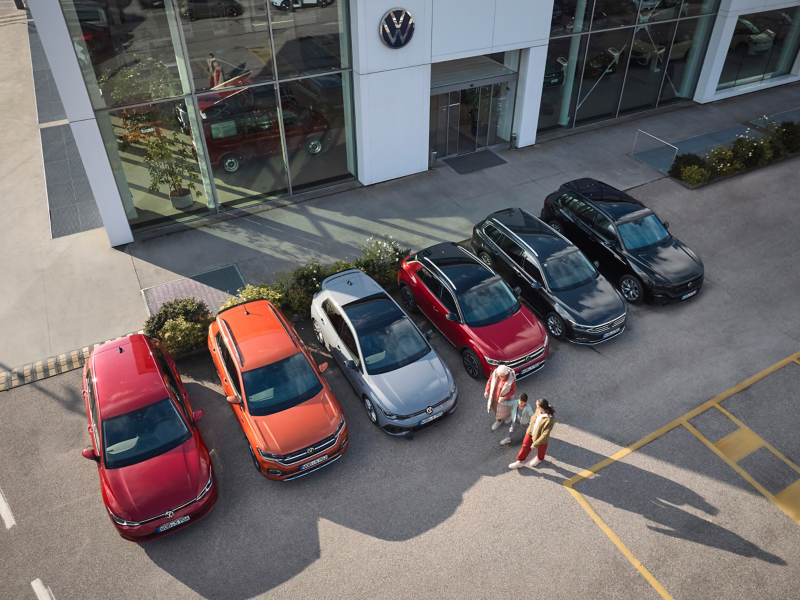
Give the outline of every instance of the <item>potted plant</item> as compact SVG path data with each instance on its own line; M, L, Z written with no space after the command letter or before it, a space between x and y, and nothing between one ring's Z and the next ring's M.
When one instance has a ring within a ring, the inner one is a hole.
M158 193L162 186L166 186L170 200L175 209L189 208L193 202L193 195L202 196L196 184L200 177L195 167L196 155L192 144L181 131L176 112L176 102L123 109L121 116L123 135L119 141L120 150L125 151L135 143L144 149L143 163L147 166L150 179L149 192ZM134 55L134 64L105 73L99 80L100 89L113 105L137 103L177 96L181 91L174 77L164 64L152 58L141 59Z

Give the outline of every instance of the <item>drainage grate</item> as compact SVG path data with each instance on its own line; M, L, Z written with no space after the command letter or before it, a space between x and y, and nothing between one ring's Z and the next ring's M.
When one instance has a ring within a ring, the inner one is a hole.
M193 297L205 302L214 315L230 295L235 295L239 289L245 286L245 281L236 265L228 265L220 268L204 272L200 274L144 289L142 292L148 315L154 315L165 301Z

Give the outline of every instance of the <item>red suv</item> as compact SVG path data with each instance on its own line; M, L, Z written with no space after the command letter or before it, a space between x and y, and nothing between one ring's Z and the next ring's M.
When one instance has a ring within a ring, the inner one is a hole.
M538 371L544 366L549 350L549 340L545 329L528 308L520 303L517 297L522 290L512 290L494 271L466 249L451 242L432 246L404 259L398 274L402 304L410 313L421 311L460 352L465 369L471 377L487 376L499 365L506 365L514 370L518 379Z
M193 411L173 360L161 343L142 335L131 335L126 338L103 344L94 350L84 368L83 389L92 446L82 452L83 456L96 462L105 506L120 535L130 541L142 542L176 530L204 517L216 503L218 492L210 457L196 423L204 415L202 410Z

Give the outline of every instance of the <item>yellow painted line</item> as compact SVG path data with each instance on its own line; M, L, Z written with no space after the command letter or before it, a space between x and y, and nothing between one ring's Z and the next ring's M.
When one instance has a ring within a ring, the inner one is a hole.
M572 495L601 529L631 563L647 580L651 585L664 599L673 600L673 598L661 584L631 552L620 539L602 519L584 497L567 482L563 483Z
M774 498L774 502L785 512L797 522L800 523L800 480L778 493Z
M261 61L263 65L267 66L269 63L266 61L271 61L272 55L270 48L266 46L257 47L253 47L245 46L247 49L249 51Z
M748 429L739 429L715 443L714 446L718 449L734 462L738 462L756 450L763 446L763 440Z

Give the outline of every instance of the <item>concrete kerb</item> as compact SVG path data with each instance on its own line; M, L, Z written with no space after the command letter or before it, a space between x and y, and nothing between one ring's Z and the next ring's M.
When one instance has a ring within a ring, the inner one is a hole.
M14 368L10 371L0 371L0 392L5 391L77 369L82 368L93 350L102 344L121 339L136 333L143 334L141 330L75 350Z

